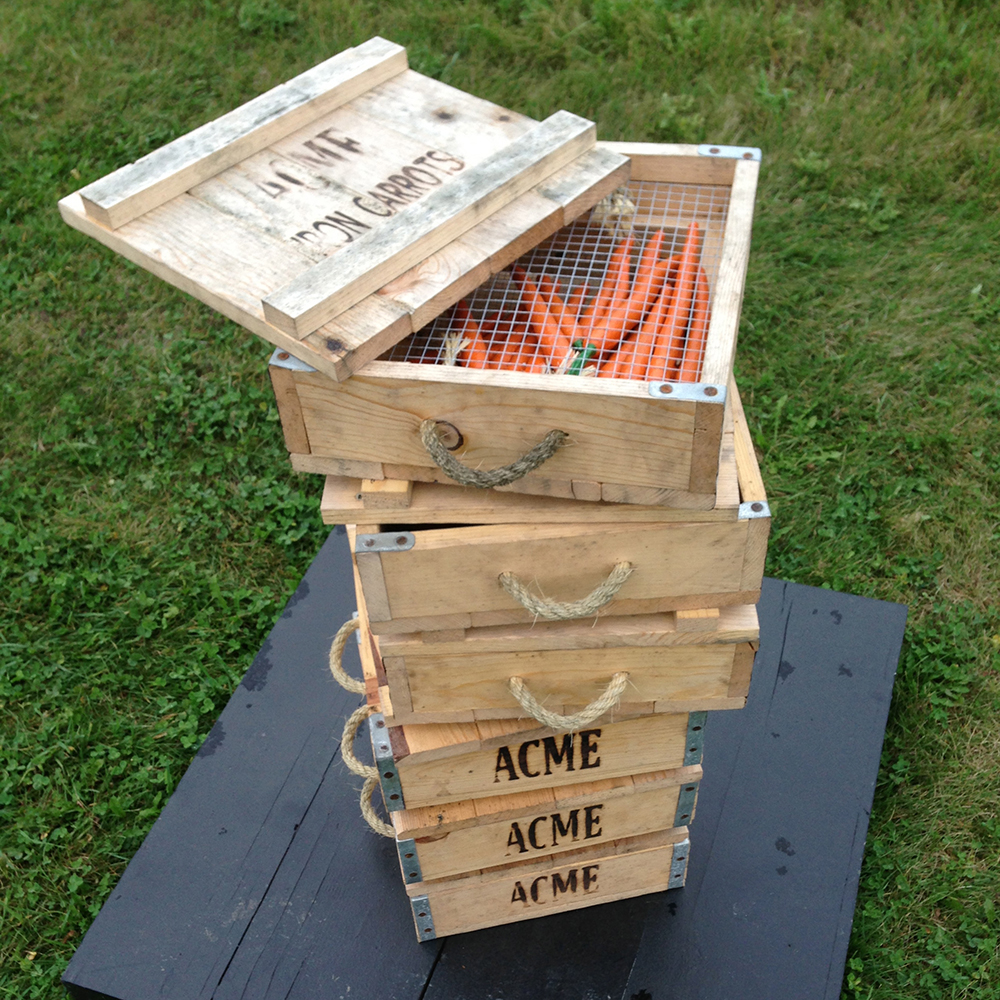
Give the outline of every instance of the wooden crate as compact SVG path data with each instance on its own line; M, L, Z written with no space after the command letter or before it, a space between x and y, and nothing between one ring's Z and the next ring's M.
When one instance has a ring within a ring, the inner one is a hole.
M380 677L385 678L397 722L462 722L524 714L509 686L510 678L519 676L533 696L548 710L565 715L581 711L607 688L616 673L627 672L628 681L616 708L629 713L663 713L742 708L745 704L759 632L755 606L749 605L690 612L672 612L623 618L603 618L596 622L555 622L471 629L440 642L441 632L376 636L366 631L361 640L370 642Z
M714 506L707 510L597 501L582 503L575 500L518 493L511 488L482 490L460 486L389 479L353 479L341 476L327 476L321 501L321 515L325 524L361 523L373 516L404 518L412 524L476 524L555 523L569 524L732 521L739 517L741 500L767 503L736 383L730 383L732 406L726 409Z
M379 512L392 522L349 528L372 632L378 635L532 623L536 614L521 605L498 584L500 575L507 572L532 585L536 594L571 601L589 593L622 561L630 562L635 571L599 614L620 617L681 610L685 611L756 603L761 585L770 521L769 509L738 397L734 391L733 494L723 507L691 517L664 508L664 520L644 523L638 532L633 521L566 521L421 527L419 511L410 522L407 509ZM584 515L600 505L573 503ZM434 504L430 516L439 518L443 506ZM534 508L537 500L527 500L524 506Z
M392 812L402 876L407 885L551 855L690 824L694 816L701 767L690 767L586 783L559 789L549 789Z
M532 718L487 719L458 723L399 724L395 719L391 697L377 666L371 643L362 641L357 632L367 703L375 711L367 723L384 802L390 812L526 793L536 795L549 789L586 785L597 781L693 767L701 763L705 713L642 715L617 710L609 721L572 732L559 732L539 726Z
M370 630L364 594L355 562L355 584L360 622L359 642L363 658L384 694L383 714L388 711L392 724L462 722L526 715L508 685L512 677L519 677L546 709L563 715L580 711L601 694L618 671L628 672L628 682L614 710L632 715L742 708L746 701L759 632L756 610L752 605L572 622L540 622L536 624L376 636Z
M562 110L540 123L409 70L404 48L377 37L333 57L255 99L61 200L63 220L334 379L342 379L424 324L616 188L629 176L628 156L595 146L594 124Z
M441 936L475 930L683 886L686 876L689 844L686 827L619 840L612 845L584 848L565 854L407 886L418 939L422 941Z
M674 769L700 764L705 712L638 716L597 724L573 732L557 733L529 719L484 720L468 723L428 724L389 726L379 712L369 718L369 729L384 799L389 811L480 799L523 791L565 787L598 780Z
M531 274L549 276L567 290L584 282L595 288L607 265L610 246L627 230L641 243L660 228L680 242L691 219L701 221L705 235L702 259L711 285L712 317L697 383L648 381L645 374L631 378L595 378L504 370L479 370L444 364L446 344L456 331L456 313L437 318L339 385L302 365L272 368L289 450L295 469L358 478L450 482L421 443L420 424L435 419L447 447L466 465L479 470L504 466L524 455L551 430L563 430L572 442L510 488L527 493L565 498L708 509L714 506L721 437L747 263L759 151L736 151L749 159L720 158L702 147L611 143L601 148L629 155L632 163L626 214L608 215L603 206L529 252L520 262ZM514 305L510 282L500 273L468 299L475 316Z

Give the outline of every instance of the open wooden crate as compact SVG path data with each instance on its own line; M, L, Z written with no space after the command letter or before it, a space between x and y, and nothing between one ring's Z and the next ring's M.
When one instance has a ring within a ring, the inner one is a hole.
M526 253L518 262L532 278L548 277L567 297L584 286L591 296L603 279L611 248L629 234L635 240L635 256L659 229L666 235L660 256L667 257L683 245L687 225L697 220L703 235L701 262L709 280L711 320L694 381L675 381L634 369L623 377L589 377L586 364L579 375L500 369L499 362L483 370L450 364L461 321L459 312L446 313L402 341L339 385L290 358L273 357L271 370L291 458L295 469L375 480L453 482L431 457L421 439L421 423L432 419L444 444L467 468L492 470L517 460L553 430L563 431L569 438L541 467L505 487L513 491L565 498L708 509L714 507L721 440L747 263L760 151L611 142L600 147L631 158L631 182L583 217ZM498 273L467 298L473 317L515 315L519 307L519 292L506 273Z

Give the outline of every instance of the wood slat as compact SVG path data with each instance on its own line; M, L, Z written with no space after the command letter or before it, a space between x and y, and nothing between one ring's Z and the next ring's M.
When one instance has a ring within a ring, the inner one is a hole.
M590 783L561 790L547 790L451 804L437 809L404 810L390 814L399 840L416 841L401 850L404 875L419 874L421 882L609 843L625 837L639 836L673 827L681 787L698 783L702 768L692 767L653 773L638 785L631 776ZM405 852L413 854L414 868L407 872Z
M571 735L572 752L556 762L550 757L546 774L544 739L555 738L557 751L564 748L564 735L553 737L551 730L538 728L532 720L502 720L433 726L435 747L419 745L424 739L431 743L431 725L408 725L403 727L411 753L395 761L407 808L471 799L479 799L534 788L556 788L596 780L684 766L688 727L687 713L650 715L595 725ZM454 730L460 741L440 746L442 731ZM481 736L470 742L466 737L472 726ZM536 727L525 729L526 723Z
M116 229L299 128L305 121L344 103L407 69L406 49L377 36L355 48L348 49L279 86L82 189L80 193L88 215L108 228Z
M410 897L424 896L435 930L417 936L423 938L453 934L509 923L683 885L685 872L671 872L675 845L687 840L687 829L682 827L549 857L541 860L406 886Z
M727 384L732 374L750 247L755 198L760 165L759 161L736 160L721 258L718 277L712 293L712 310L701 376L702 381L719 384Z
M502 150L469 169L449 185L424 197L419 214L403 212L353 245L352 254L341 261L324 260L262 300L268 321L300 339L463 233L471 227L592 147L595 141L594 124L562 110Z

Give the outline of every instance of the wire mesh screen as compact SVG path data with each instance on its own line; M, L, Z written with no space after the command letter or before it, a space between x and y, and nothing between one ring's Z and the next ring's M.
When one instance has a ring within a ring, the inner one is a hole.
M714 288L718 277L729 198L729 187L642 181L620 188L580 219L562 229L383 356L384 360L499 370L647 380L698 381L704 356Z

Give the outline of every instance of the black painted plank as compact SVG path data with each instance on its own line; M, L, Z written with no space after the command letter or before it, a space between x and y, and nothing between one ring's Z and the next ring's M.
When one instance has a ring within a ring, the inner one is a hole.
M746 710L709 713L698 811L691 829L692 851L686 888L449 939L426 992L426 1000L561 1000L565 997L638 997L645 1000L798 1000L839 996L866 830L906 611L905 607L766 579L760 607L761 644Z
M244 684L222 715L220 728L194 764L66 971L79 997L251 1000L418 999L429 974L426 1000L643 996L705 1000L837 996L889 697L905 616L901 607L767 580L761 607L762 642L747 710L712 714L687 888L455 937L443 944L416 944L392 845L368 832L356 811L358 780L347 773L335 752L340 721L355 704L329 681L324 661L331 633L352 609L348 555L341 537L327 543ZM235 837L217 832L228 816Z
M906 614L906 607L767 579L760 604L761 644L747 706L743 711L711 713L706 728L703 781L694 825L688 881L684 889L653 897L645 930L623 997L659 1000L717 1000L738 996L742 1000L835 1000L839 997L868 822Z
M358 779L345 770L337 752L343 719L358 705L358 698L341 690L330 677L326 661L332 635L356 608L346 536L332 533L244 679L69 964L63 981L78 998L110 997L119 1000L208 1000L216 995L241 996L233 985L250 978L249 996L285 996L276 987L296 982L300 932L315 934L320 922L302 902L301 889L313 881L336 910L335 934L321 945L338 957L331 967L350 996L417 997L436 956L436 946L417 946L390 848L362 825L357 806ZM375 916L382 920L392 964L375 970L372 965ZM373 889L379 886L389 903L376 914ZM316 995L330 998L329 981Z

